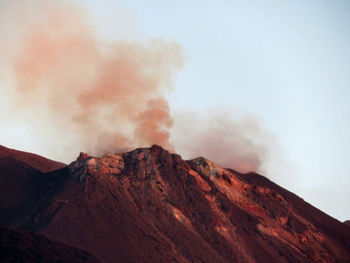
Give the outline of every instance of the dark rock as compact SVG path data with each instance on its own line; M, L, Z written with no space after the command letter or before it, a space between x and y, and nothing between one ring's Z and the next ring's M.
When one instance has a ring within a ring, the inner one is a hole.
M3 263L18 262L35 263L39 262L44 263L96 263L100 262L96 257L85 251L64 244L59 242L51 241L43 235L39 234L26 232L13 229L4 228L0 227L0 262Z

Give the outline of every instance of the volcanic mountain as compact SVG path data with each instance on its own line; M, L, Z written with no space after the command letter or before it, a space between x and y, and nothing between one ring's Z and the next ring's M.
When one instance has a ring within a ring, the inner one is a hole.
M48 238L89 252L95 255L103 262L206 262L210 263L229 262L350 262L350 228L307 203L297 196L273 183L265 177L255 173L242 174L234 170L224 168L202 157L193 160L185 161L178 155L172 154L157 145L149 148L141 148L125 153L107 154L99 158L81 153L77 160L65 167L56 167L49 159L46 172L17 157L3 162L0 156L0 174L1 182L7 182L0 185L0 197L2 201L0 211L0 225L38 233Z

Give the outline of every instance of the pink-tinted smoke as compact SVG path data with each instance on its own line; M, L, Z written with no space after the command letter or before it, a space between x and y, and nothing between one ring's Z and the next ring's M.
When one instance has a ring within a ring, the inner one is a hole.
M195 112L184 114L178 114L174 116L175 124L171 131L172 137L172 142L175 146L175 150L180 153L186 158L190 159L202 156L208 159L216 162L220 165L227 168L232 168L241 172L247 172L254 171L267 174L271 177L275 177L287 164L284 159L276 137L270 132L263 128L261 121L254 116L240 112L215 108L210 111L200 114Z
M39 15L40 19L31 19L29 27L26 23L26 18L22 20L24 31L21 36L19 48L15 54L13 61L15 80L15 87L18 92L17 106L27 108L40 107L49 114L51 120L55 120L58 129L65 129L78 134L81 143L88 146L88 150L94 152L115 151L138 146L146 146L156 143L169 148L169 128L173 122L169 112L168 102L164 98L164 94L170 87L174 70L180 68L182 64L182 54L180 46L175 43L166 43L161 40L153 40L146 44L133 43L122 41L111 43L103 42L98 40L94 31L89 26L83 12L73 7L63 6L55 9L46 4L44 11L30 13L31 18Z
M222 165L242 171L260 170L269 153L271 142L262 128L252 119L248 122L235 122L218 112L201 119L196 115L183 114L172 118L165 94L170 90L174 72L182 67L183 61L182 48L176 43L163 41L158 39L142 43L122 41L102 41L89 23L90 16L81 8L66 1L51 1L45 2L40 0L19 9L19 1L9 7L9 11L1 13L3 17L0 22L8 28L2 33L2 39L9 39L8 43L2 42L0 46L7 51L7 61L13 71L12 98L13 118L18 118L19 123L27 122L31 126L36 139L32 144L40 144L50 153L48 157L68 162L80 151L86 151L92 154L99 155L108 152L124 151L136 147L158 144L170 150L174 150L188 158L196 157L201 155ZM5 17L6 13L21 13L21 16L9 16ZM9 32L13 33L10 38Z

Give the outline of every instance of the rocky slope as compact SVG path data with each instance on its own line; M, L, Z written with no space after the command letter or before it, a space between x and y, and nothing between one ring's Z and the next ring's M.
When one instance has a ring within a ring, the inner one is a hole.
M66 166L66 164L65 164L48 159L38 155L26 152L16 150L5 147L0 145L0 160L8 159L13 160L24 163L25 164L41 172L47 172L55 170L62 168Z
M69 246L58 242L51 241L44 236L39 234L24 232L13 229L3 228L0 227L0 263L10 262L14 263L18 262L35 263L39 262L44 263L99 263L98 259L87 252Z
M27 200L31 197L38 191L40 179L43 176L44 172L48 172L66 167L65 164L53 161L35 154L15 150L4 147L0 145L0 210L12 206L21 201Z
M0 210L0 224L45 234L52 239L89 251L105 262L283 262L350 262L350 228L305 202L300 198L275 184L264 177L255 173L241 174L231 169L225 169L202 157L185 162L179 155L171 154L157 145L150 148L142 148L122 154L107 154L101 158L91 157L82 153L78 159L67 167L47 174L40 173L33 175L36 181L29 181L33 191ZM0 199L5 198L5 194L0 191ZM18 194L27 190L22 186Z

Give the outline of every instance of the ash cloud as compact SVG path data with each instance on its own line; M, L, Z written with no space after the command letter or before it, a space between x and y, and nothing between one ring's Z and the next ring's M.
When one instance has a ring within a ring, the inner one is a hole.
M183 63L182 49L178 44L157 39L144 43L117 41L113 43L100 41L88 23L88 15L78 8L69 4L61 5L47 4L40 2L43 6L39 9L30 7L25 16L11 26L20 29L16 39L19 44L16 49L8 50L12 52L9 64L13 67L15 96L14 105L25 114L36 113L38 118L48 119L49 123L37 123L38 126L54 125L56 129L65 130L69 136L64 136L60 141L70 137L71 144L80 144L84 150L95 153L101 153L105 151L117 151L138 146L145 146L155 143L170 147L168 129L172 123L172 118L169 113L168 103L163 96L170 88L174 71L180 69ZM18 11L15 7L12 11Z
M71 161L80 150L96 155L127 150L136 147L158 144L170 150L183 154L185 158L192 158L201 155L222 165L244 172L252 170L265 172L271 151L271 135L263 129L259 122L250 117L237 121L230 118L221 112L215 111L203 118L189 113L172 116L165 96L171 89L174 73L182 67L184 61L182 47L178 44L157 39L144 43L121 41L109 42L101 40L89 23L90 16L83 9L68 2L52 2L34 1L37 5L14 1L15 4L3 5L1 22L7 29L1 31L1 37L8 40L0 44L6 52L6 67L0 67L4 75L8 73L8 65L11 65L11 84L2 91L11 101L5 110L19 123L26 123L31 131L33 143L45 149L45 155L51 158L67 162ZM9 14L22 13L16 19Z
M267 175L283 184L288 183L290 173L294 173L295 167L283 158L284 154L275 135L264 128L261 120L254 116L237 110L233 111L226 109L221 109L215 108L210 111L202 113L188 113L178 114L174 116L175 121L172 130L172 142L175 146L175 150L183 155L185 158L190 159L202 156L208 159L216 162L220 165L227 168L232 168L241 172L248 172L253 171ZM297 180L294 174L293 180Z

